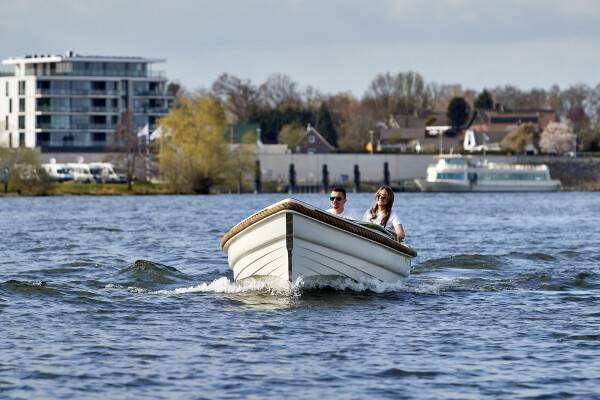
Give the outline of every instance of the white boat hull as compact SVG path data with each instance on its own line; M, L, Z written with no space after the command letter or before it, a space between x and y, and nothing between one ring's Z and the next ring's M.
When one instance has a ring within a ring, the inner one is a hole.
M227 253L229 265L236 281L251 277L273 277L292 282L301 277L305 279L342 277L357 280L365 278L373 278L383 281L397 281L406 278L410 273L411 259L415 256L407 254L351 232L291 210L283 210L264 218L239 232L225 243L223 250ZM350 224L347 220L341 224Z

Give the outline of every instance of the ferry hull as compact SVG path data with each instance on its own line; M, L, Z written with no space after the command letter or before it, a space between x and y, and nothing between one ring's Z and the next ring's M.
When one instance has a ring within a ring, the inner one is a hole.
M479 182L474 184L458 181L454 182L448 181L441 181L431 182L424 179L414 179L417 186L424 192L554 192L560 190L561 185L559 181L555 180L517 183L510 181Z

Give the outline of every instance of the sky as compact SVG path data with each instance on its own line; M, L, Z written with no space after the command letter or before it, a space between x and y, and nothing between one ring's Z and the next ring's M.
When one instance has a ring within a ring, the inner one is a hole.
M379 73L419 72L428 83L457 84L477 90L510 84L525 90L535 87L548 88L556 83L562 88L581 83L593 86L600 84L600 0L231 0L0 0L0 59L29 54L64 54L68 49L84 55L136 56L167 59L166 63L155 66L190 91L209 87L220 74L227 73L259 85L274 73L287 74L303 88L310 86L326 94L349 92L360 98Z

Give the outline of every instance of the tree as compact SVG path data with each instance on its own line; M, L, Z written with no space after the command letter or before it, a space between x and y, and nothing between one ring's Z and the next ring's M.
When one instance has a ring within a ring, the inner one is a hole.
M267 78L267 80L258 89L262 107L270 109L274 109L283 110L293 108L300 108L302 105L302 100L298 88L298 84L292 80L289 76L282 74L273 74Z
M279 143L286 144L289 148L293 150L297 143L298 143L305 133L305 130L303 126L296 122L288 124L283 127L279 133L277 139Z
M359 102L351 93L342 93L332 96L328 100L328 107L336 128L338 148L343 151L363 151L368 140L368 131L374 126L377 121L375 115L378 111L374 108L364 106L363 102ZM366 102L371 100L363 100Z
M418 114L430 110L431 94L423 78L419 73L411 71L397 73L395 80L395 96L397 97L398 105L398 111L405 114Z
M161 174L174 192L185 193L209 193L212 186L225 180L228 167L228 152L223 133L225 129L225 118L224 111L214 99L206 96L195 96L190 98L182 98L169 114L160 120L160 124L167 131L171 132L170 136L162 138L159 157Z
M185 95L185 90L182 85L178 82L174 81L172 81L167 84L167 94L177 99Z
M600 151L600 127L597 122L595 127L589 126L580 132L577 136L582 150L587 151Z
M251 132L247 132L242 136L241 143L231 147L229 161L227 171L227 178L229 182L236 186L237 192L240 193L243 191L244 182L253 178L254 174L254 168L256 156L256 135Z
M365 94L364 99L368 99L375 106L383 119L397 112L397 103L394 92L395 92L395 79L389 72L384 74L380 74L375 77L370 84Z
M566 123L562 122L552 122L547 125L543 132L542 132L539 145L541 150L546 153L553 154L562 154L566 152L576 150L576 137L573 133L570 126Z
M37 153L33 150L25 148L0 148L0 174L5 192L9 185L20 194L33 195L38 195L47 194L51 186L51 181L47 173L41 166L39 162Z
M322 102L316 114L315 119L315 128L332 146L337 147L337 133L330 113L326 103Z
M490 93L485 89L478 95L476 99L474 104L474 108L481 110L488 110L492 109L494 104L493 99Z
M467 121L470 113L470 107L464 98L460 97L454 97L450 102L448 106L447 113L448 120L452 127L455 132L459 132Z
M315 119L315 114L313 110L302 108L288 108L284 110L275 109L265 110L257 110L250 116L250 122L259 123L260 125L263 143L277 143L277 135L285 125L296 122L304 126L310 123L310 124L314 125Z
M146 157L143 153L146 144L140 142L145 139L138 137L134 123L134 116L132 110L127 110L120 115L119 121L115 129L114 140L114 145L116 149L120 153L117 157L117 163L121 168L125 170L128 190L132 190L132 185L135 175L138 162Z
M507 135L502 142L503 147L509 148L512 152L520 153L524 152L526 147L529 145L534 145L536 140L537 132L535 128L532 124L522 124L515 130Z
M242 80L232 75L222 74L212 85L211 96L215 98L225 110L227 119L229 123L234 123L248 121L253 109L258 108L258 104L259 98L257 88L251 84L250 80Z
M406 114L417 114L431 109L432 92L420 74L412 71L402 72L395 75L388 73L377 75L370 84L364 97L373 100L385 117L390 115L399 113Z

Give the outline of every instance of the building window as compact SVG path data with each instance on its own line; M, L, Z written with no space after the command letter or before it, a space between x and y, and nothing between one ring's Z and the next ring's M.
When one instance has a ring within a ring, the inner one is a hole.
M25 133L21 132L20 134L19 132L19 147L25 147Z
M21 129L25 129L25 116L19 116L18 119L18 128Z
M102 132L95 132L93 133L92 134L92 141L95 142L103 142L103 144L106 140L106 133Z
M9 117L7 116L5 116L5 130L8 131L9 127L8 129L9 125Z
M313 135L309 135L308 140L309 143L315 143L315 136Z
M45 145L49 143L50 139L50 132L39 132L37 133L36 144L39 145Z
M26 85L26 81L19 81L18 87L18 91L19 95L24 95L25 93Z
M9 113L12 113L12 99L9 99Z
M5 94L8 98L9 94L9 82L7 82L9 81L5 82Z
M19 101L19 112L23 113L24 111L25 113L25 100L24 98L20 98Z
M74 142L74 137L70 134L66 136L63 136L63 145L66 146L72 146Z

